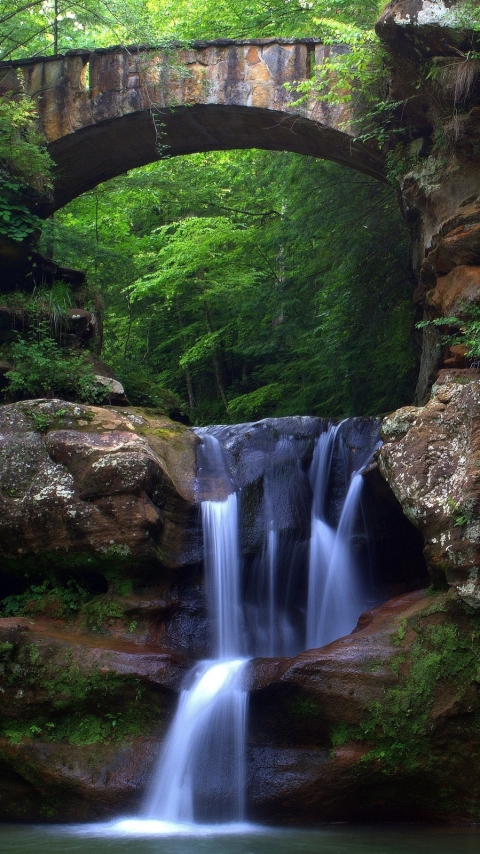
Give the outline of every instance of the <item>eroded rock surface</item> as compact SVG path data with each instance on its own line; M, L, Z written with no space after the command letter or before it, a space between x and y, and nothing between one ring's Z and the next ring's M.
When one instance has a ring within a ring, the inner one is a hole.
M419 282L414 298L427 320L455 315L461 318L465 306L478 305L480 297L480 65L476 57L480 41L479 33L473 29L474 13L472 5L455 0L395 0L387 6L376 27L377 33L391 53L392 65L390 95L397 108L391 154L392 162L397 169L405 213L413 238L413 262ZM436 327L429 327L424 333L423 353L416 400L421 404L426 400L438 369L449 354Z
M46 619L0 618L0 660L1 680L0 703L0 813L3 819L36 820L85 820L113 815L124 809L137 809L152 764L158 752L159 739L164 735L182 678L189 664L186 658L158 645L138 645L134 634L129 643L90 633L79 633L73 626Z
M314 823L329 820L408 820L448 818L470 820L478 813L480 743L475 726L480 717L480 695L476 678L478 620L449 605L446 595L428 596L419 591L394 599L363 615L355 632L319 650L310 650L291 660L256 660L251 665L249 776L250 809L255 818L287 824Z
M355 632L319 650L310 650L293 659L253 659L246 678L250 692L247 807L249 817L265 822L304 825L330 820L476 819L480 792L480 693L478 687L479 621L441 593L431 596L419 591L398 597L362 615ZM133 630L130 641L80 631L78 626L44 618L0 619L0 665L2 676L0 698L0 815L7 820L78 821L137 813L174 708L188 658L159 644L139 644L140 636Z
M422 407L404 407L383 421L384 444L378 458L380 469L396 495L406 515L419 529L424 539L427 562L433 578L440 584L448 583L463 601L476 608L480 607L480 530L479 511L480 489L480 380L476 371L440 371L428 403Z
M57 400L39 400L0 407L0 553L5 563L13 567L30 555L37 561L68 565L70 555L83 553L99 564L106 558L133 565L146 564L173 568L201 561L201 543L194 497L196 436L193 432L170 420L133 409L116 410L68 403Z

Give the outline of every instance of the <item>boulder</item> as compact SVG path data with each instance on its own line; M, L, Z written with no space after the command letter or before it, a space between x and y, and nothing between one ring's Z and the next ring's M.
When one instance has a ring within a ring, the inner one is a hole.
M379 467L399 501L405 514L419 529L423 537L428 568L435 583L450 586L454 594L471 607L480 609L480 523L479 519L480 485L480 380L476 371L456 371L442 370L433 388L430 400L424 407L404 407L385 419L382 426L384 444L378 455Z
M121 565L173 568L194 564L202 559L202 545L194 494L196 469L195 450L198 441L194 433L181 425L138 409L117 409L79 405L57 400L39 400L0 406L0 553L5 567L21 572L28 557L38 565L68 567L73 555L86 557L89 566L112 560Z

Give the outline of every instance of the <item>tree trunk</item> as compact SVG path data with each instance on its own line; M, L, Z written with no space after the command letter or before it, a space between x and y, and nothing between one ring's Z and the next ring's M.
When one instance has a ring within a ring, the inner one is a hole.
M192 415L196 407L193 385L191 375L188 367L185 367L184 374L185 379L189 404L189 408ZM188 342L184 327L182 316L179 303L178 294L176 297L176 309L179 326L181 330L185 348L188 346Z
M225 409L228 415L228 404L222 378L221 365L218 357L218 353L216 349L214 349L212 356L215 377L217 389L224 405ZM214 330L211 318L209 307L207 301L204 301L205 316L207 329L210 334L213 334Z

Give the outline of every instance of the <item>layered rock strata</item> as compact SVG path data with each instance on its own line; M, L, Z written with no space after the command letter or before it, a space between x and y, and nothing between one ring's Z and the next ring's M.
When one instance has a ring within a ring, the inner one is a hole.
M389 97L396 107L389 161L391 170L399 180L404 209L413 235L413 262L419 277L419 285L414 297L426 320L455 315L461 321L470 307L480 303L480 63L477 58L480 36L475 27L473 4L450 0L395 0L387 6L376 27L377 33L388 49L392 62ZM426 399L439 367L450 355L436 327L429 327L424 334L422 361L416 399L421 403Z
M477 660L480 635L478 621L450 603L444 593L429 597L418 591L398 598L362 616L356 632L321 649L308 651L293 659L258 659L251 662L247 676L251 692L248 761L248 814L259 821L301 825L329 820L408 820L429 819L476 820L480 793L478 725L480 721ZM43 617L38 619L12 618L0 622L0 651L2 672L0 758L0 807L2 818L19 820L80 821L137 813L168 723L186 664L185 657L158 646L140 646L134 630L129 642L83 633Z

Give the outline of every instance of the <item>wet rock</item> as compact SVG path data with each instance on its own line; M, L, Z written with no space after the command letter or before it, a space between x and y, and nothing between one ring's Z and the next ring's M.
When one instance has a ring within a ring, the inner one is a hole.
M465 615L447 613L444 596L431 597L418 592L396 598L361 616L356 632L319 650L310 650L293 659L256 660L251 663L248 678L251 691L248 766L248 794L250 814L260 821L302 825L332 820L403 820L436 819L447 816L466 817L480 786L478 774L469 775L467 754L478 755L478 738L464 723L480 713L480 701L472 667L472 679L462 687L452 675L437 673L430 689L420 701L412 696L412 726L419 726L408 752L401 743L396 760L386 760L396 736L385 740L380 723L365 725L372 709L384 707L384 716L400 714L398 708L390 712L387 706L411 691L410 668L422 638L443 631L467 639L471 630ZM419 719L423 710L429 709L428 723L424 733ZM398 720L398 742L406 737L403 721ZM422 655L428 656L427 645Z
M137 812L170 718L188 660L159 647L147 647L80 632L57 621L13 618L0 620L0 652L3 677L0 705L2 728L0 739L0 815L13 821L28 816L29 820L84 821ZM409 654L415 634L402 629L406 620L420 619L433 600L418 592L394 599L362 616L356 632L319 650L310 650L293 659L258 659L251 662L246 676L251 690L248 761L248 815L261 821L293 824L312 823L334 819L371 818L384 809L383 817L427 816L423 770L409 773L401 767L386 775L375 762L364 761L373 744L361 738L333 744L333 732L359 726L366 710L402 678L394 661ZM443 688L432 707L432 720L441 732L465 712L465 704ZM405 782L408 786L408 797L399 797ZM163 604L151 599L150 610ZM478 697L467 700L476 708Z
M423 407L405 407L383 421L384 444L378 456L379 467L398 499L406 515L419 529L425 542L425 554L430 573L437 583L449 585L458 596L472 607L480 608L480 533L479 512L480 490L480 382L474 372L443 370L433 388L431 400Z

